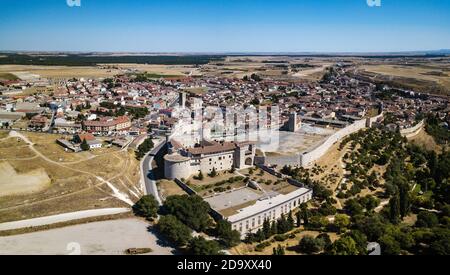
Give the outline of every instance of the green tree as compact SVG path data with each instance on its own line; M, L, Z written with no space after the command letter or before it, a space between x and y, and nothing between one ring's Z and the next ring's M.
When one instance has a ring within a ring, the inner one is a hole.
M139 216L144 217L149 220L153 220L152 219L157 217L157 212L159 207L158 203L155 198L151 195L144 195L132 208L134 213Z
M216 170L214 166L210 174L208 175L213 178L217 176L218 175Z
M408 184L406 183L402 183L399 187L399 196L400 216L403 218L407 216L410 210L410 196L409 191L410 189Z
M275 233L271 232L271 224L269 219L266 219L265 221L264 219L263 226L262 230L265 236L270 236L274 234Z
M311 216L311 213L306 203L302 203L300 206L301 219L302 219L305 226L307 226L309 224L309 220Z
M197 196L181 195L183 196L171 196L167 198L164 204L164 209L170 214L174 215L181 221L193 229L197 231L205 231L211 224L211 220L209 214L210 207L208 203L204 201L201 197Z
M194 255L222 255L219 243L216 241L210 241L200 236L201 237L196 237L191 240L188 245L188 250L189 254Z
M431 228L436 226L439 224L439 220L436 214L427 211L423 211L418 214L416 223L415 224L416 227L424 227Z
M279 245L278 246L276 249L274 246L273 251L273 255L285 255L285 248L283 246Z
M251 77L251 79L257 82L261 81L262 80L260 76L256 74L252 74Z
M309 254L314 254L319 252L324 248L325 244L323 240L321 239L316 239L311 236L306 236L301 239L301 240L299 244L299 248L302 253Z
M86 140L87 139L83 139L82 144L81 142L80 148L84 151L89 151L90 149L90 147Z
M312 216L309 221L308 226L309 227L313 229L320 230L328 226L328 219L325 217L320 216L318 215L314 215L316 216Z
M341 233L343 231L345 231L350 224L350 217L344 214L338 214L335 216L334 225L338 232L339 233Z
M380 215L376 215L368 217L360 216L356 216L352 218L356 221L354 223L356 228L366 235L368 240L372 242L376 241L384 234L386 221L382 220Z
M330 236L326 233L322 233L320 234L315 238L322 241L324 245L324 249L327 250L331 247L332 243Z
M277 222L272 222L271 225L270 236L273 235L278 234L278 231Z
M301 225L302 220L302 216L301 212L297 212L296 215L296 223L297 227L300 227Z
M334 255L359 255L359 251L357 247L356 243L352 238L347 236L348 237L343 237L336 241L335 241L331 247L329 254Z
M367 238L365 234L358 230L352 230L343 235L346 236L351 237L355 242L360 255L366 255L367 253L367 246L368 242Z
M380 238L379 242L381 246L382 249L382 253L388 255L399 255L401 252L401 248L399 243L393 236L389 235L384 235Z
M192 231L190 228L185 225L174 216L172 215L168 215L166 216L162 216L159 221L157 225L157 229L165 236L166 236L169 241L180 247L186 245L189 241L191 239Z
M151 138L147 138L141 145L140 144L136 153L136 155L137 159L141 159L149 152L153 149L154 145L154 144Z
M400 216L400 200L398 194L395 194L391 199L389 203L389 213L390 221L395 224L398 224L400 220L399 218Z
M350 214L353 216L355 215L362 214L364 209L362 205L355 199L350 199L345 202L345 204L344 209Z
M293 229L295 225L295 220L294 222L292 211L288 214L287 223L291 231Z
M217 222L216 227L216 233L221 242L228 248L234 247L240 243L240 233L237 231L232 229L231 223L225 220L221 220Z
M199 176L197 176L194 178L200 181L203 181L204 180L204 176L201 170L198 175Z

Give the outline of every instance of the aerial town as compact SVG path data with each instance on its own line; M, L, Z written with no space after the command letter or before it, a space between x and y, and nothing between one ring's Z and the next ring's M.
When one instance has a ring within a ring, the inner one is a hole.
M202 65L161 66L157 65L97 66L95 74L108 73L105 77L43 77L33 71L49 74L48 68L16 67L22 70L2 73L0 102L1 152L1 207L2 215L0 230L6 236L24 233L38 234L44 226L57 228L66 226L79 220L120 220L134 215L146 217L172 244L171 248L165 247L141 249L142 244L130 242L127 253L147 253L166 254L190 245L188 236L177 240L170 228L180 223L179 227L200 232L217 227L217 233L201 233L200 241L217 242L217 253L255 254L288 253L293 254L336 253L333 243L351 236L351 211L370 203L366 211L389 216L385 211L391 207L392 196L387 176L393 157L388 150L434 150L438 155L447 147L449 118L448 96L413 90L394 82L373 80L361 66L371 61L364 58L302 58L268 56L264 57L227 57L221 61L212 60ZM425 208L428 187L418 188L416 183L409 197L422 202L415 209L411 204L402 219L414 225ZM357 254L377 253L387 245L377 239L366 239ZM384 158L371 157L366 172L357 169L362 146L367 146L375 156L379 154ZM377 145L378 140L360 140L366 137L403 140L390 149ZM448 59L405 58L448 68ZM80 202L60 209L56 203L46 203L49 199L56 201L65 198L75 199ZM192 203L199 213L185 213L186 209L176 209ZM176 75L154 72L155 68L177 71ZM310 242L319 247L316 251L309 251L306 244L301 242ZM167 216L160 214L159 206L173 212ZM447 208L432 201L430 207ZM29 204L36 206L32 213L27 210ZM376 60L389 64L392 58ZM259 66L253 72L242 68ZM400 249L398 253L408 253L413 250ZM285 251L296 242L299 247ZM68 66L63 73L68 75L72 69ZM64 213L70 213L71 218L63 218ZM330 247L320 246L328 240ZM146 207L156 209L148 214ZM436 123L437 131L429 124ZM224 66L235 67L225 71ZM417 147L407 147L408 142Z
M340 262L311 263L302 256L381 256L360 258L391 258L382 256L450 255L450 20L450 1L370 0L337 1L279 0L242 1L169 0L137 1L83 0L25 1L4 0L0 9L0 255L147 255L146 270L162 267L165 272L273 271L281 275L280 267L340 271L349 257L327 257ZM95 262L94 266L110 268L144 266L142 261L131 264ZM385 272L388 265L369 263L357 271ZM398 263L402 268L423 266L429 272L439 264ZM86 267L78 262L65 267Z

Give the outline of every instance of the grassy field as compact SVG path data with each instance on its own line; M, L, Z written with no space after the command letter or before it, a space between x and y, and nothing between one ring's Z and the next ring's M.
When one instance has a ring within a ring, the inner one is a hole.
M146 72L150 74L159 75L184 76L186 76L190 74L195 75L199 75L199 70L196 66L190 65L161 65L139 64L109 64L103 66L113 66L122 70L136 70L142 72Z
M0 142L0 164L9 169L0 169L0 178L13 176L17 179L29 176L39 171L41 180L47 176L51 181L44 188L34 192L18 192L6 195L7 186L0 185L0 222L4 222L38 217L82 210L111 207L127 207L131 203L137 201L142 195L140 188L140 176L139 163L136 159L133 151L120 150L116 148L105 148L97 151L78 153L67 153L54 142L58 135L52 135L33 133L22 133L34 143L33 149L40 153L40 156L22 141L15 138L3 138Z
M216 61L202 66L200 71L204 75L215 77L242 78L256 73L264 79L275 79L293 82L306 81L314 81L322 78L325 68L334 63L328 59L316 58L294 57L270 56L241 56L237 57L228 57L222 61ZM302 68L300 65L306 65Z
M442 146L441 146L435 142L434 138L428 134L425 130L421 130L417 135L410 138L408 140L412 143L427 149L428 150L432 150L436 152L436 153L440 153L442 150Z
M157 182L158 189L160 193L160 195L164 198L166 198L170 196L179 195L184 195L187 193L173 181L163 179Z
M0 73L0 80L16 80L19 78L13 74L9 73Z

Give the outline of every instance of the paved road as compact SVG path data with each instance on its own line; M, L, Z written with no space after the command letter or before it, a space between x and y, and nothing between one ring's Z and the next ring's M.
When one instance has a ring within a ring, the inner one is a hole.
M16 229L41 226L76 220L100 216L111 215L129 212L131 210L128 208L106 208L104 209L100 209L81 211L57 215L38 218L5 223L0 224L0 231L12 230Z
M142 162L142 171L145 185L144 192L147 196L147 194L152 194L158 202L161 206L162 205L162 201L160 197L157 189L155 175L153 174L151 165L153 161L155 156L163 147L166 143L165 140L155 145L153 150L150 151L144 158Z

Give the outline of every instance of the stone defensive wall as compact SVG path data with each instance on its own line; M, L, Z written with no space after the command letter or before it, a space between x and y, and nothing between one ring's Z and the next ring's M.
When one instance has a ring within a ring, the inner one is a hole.
M425 120L422 120L421 122L416 125L412 127L400 130L401 135L407 138L410 138L415 136L420 133L420 131L424 128L425 124Z
M329 137L321 144L304 153L299 155L299 165L303 167L308 167L312 165L316 161L320 158L327 153L327 152L333 145L342 140L346 137L360 130L367 128L372 127L372 124L382 119L383 118L383 114L378 115L378 116L357 121L350 125L338 131Z

